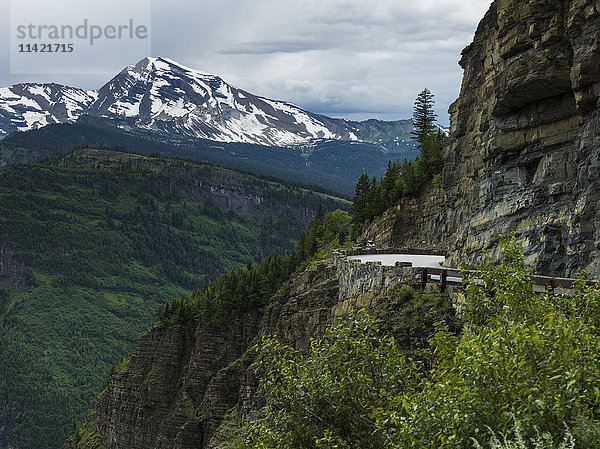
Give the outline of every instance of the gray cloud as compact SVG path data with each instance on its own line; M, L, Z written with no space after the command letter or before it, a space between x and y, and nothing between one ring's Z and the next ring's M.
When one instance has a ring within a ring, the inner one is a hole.
M331 47L328 43L304 36L291 37L286 40L272 40L245 42L240 43L226 49L221 50L218 52L224 54L241 55L271 54L278 53L297 53L318 50L325 50Z
M378 117L385 119L409 118L412 113L412 105L417 93L427 86L436 96L437 111L441 122L447 122L447 107L458 95L462 73L457 63L462 48L470 43L478 23L492 0L263 0L246 1L234 0L209 1L203 0L153 0L152 49L153 56L165 56L201 71L217 74L238 87L259 95L289 101L314 112L350 118ZM21 81L53 81L95 89L113 75L109 55L94 64L106 67L105 76L15 77L9 75L8 54L0 54L0 84L6 85ZM0 38L6 36L7 19L0 19Z

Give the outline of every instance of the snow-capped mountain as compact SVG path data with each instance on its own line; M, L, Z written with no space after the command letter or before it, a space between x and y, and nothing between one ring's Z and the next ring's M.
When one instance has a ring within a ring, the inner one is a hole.
M291 104L259 97L230 85L217 76L205 74L163 58L146 58L132 66L127 67L98 91L99 97L87 112L91 115L121 119L132 118L137 127L169 132L219 141L257 143L267 145L292 145L305 143L314 138L352 139L351 131L335 132L315 116Z
M51 123L73 122L82 114L113 119L122 128L141 129L165 133L171 136L202 138L224 142L242 142L276 146L301 145L317 139L364 140L376 142L379 137L389 135L390 129L397 134L406 124L401 122L379 122L384 126L373 126L373 122L351 122L310 113L290 103L266 99L236 88L228 84L219 77L194 70L167 59L149 57L127 67L97 91L88 91L55 84L21 84L0 90L0 136L15 130L35 129Z
M74 122L97 98L96 92L55 84L23 83L0 89L0 135L17 130L21 131L39 128L52 123L63 123Z

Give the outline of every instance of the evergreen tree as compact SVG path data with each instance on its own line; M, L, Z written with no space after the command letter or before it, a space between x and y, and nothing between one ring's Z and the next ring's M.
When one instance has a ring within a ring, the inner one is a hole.
M401 174L401 167L398 160L388 162L388 169L381 180L382 200L382 205L384 211L395 203L398 198L397 191L397 183Z
M430 132L425 135L425 137L421 147L421 157L422 157L424 173L428 178L442 172L443 167L442 144L443 135L440 132L436 133Z
M367 208L371 193L372 185L371 181L367 173L363 173L359 178L356 185L351 212L352 216L352 237L356 238L360 232L364 223L367 219Z
M316 214L314 218L315 226L317 227L321 226L322 223L324 219L325 215L322 204L320 203L319 203Z
M434 121L437 117L433 110L434 102L434 95L426 87L417 97L414 103L413 118L413 122L415 129L411 132L411 136L419 143L419 147L422 147L424 141L427 135L432 132Z
M436 116L433 110L433 95L428 89L424 89L419 95L415 102L413 121L415 128L411 135L419 143L420 153L414 161L390 161L386 172L379 181L374 177L370 183L367 174L362 174L357 183L352 208L352 237L356 238L367 221L382 214L386 210L398 203L401 198L418 195L426 184L435 176L440 174L443 168L442 145L443 136L439 131L435 133L433 124Z

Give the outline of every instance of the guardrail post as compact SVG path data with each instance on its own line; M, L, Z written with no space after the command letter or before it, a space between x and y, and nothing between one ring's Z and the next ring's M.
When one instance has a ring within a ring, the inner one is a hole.
M427 283L428 279L427 268L424 268L421 274L421 286L424 291L426 288Z
M443 270L440 275L440 293L444 293L446 289L447 283L447 270Z

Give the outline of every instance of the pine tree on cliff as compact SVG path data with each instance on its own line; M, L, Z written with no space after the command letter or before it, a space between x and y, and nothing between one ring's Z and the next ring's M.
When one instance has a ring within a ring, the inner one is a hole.
M356 238L358 235L368 217L368 213L367 209L370 199L372 187L372 183L367 173L363 173L359 178L356 185L351 212L352 218L352 238Z
M434 102L434 95L426 87L417 97L414 103L413 120L414 130L410 133L414 140L418 142L420 149L428 134L432 132L434 122L437 117L433 110Z

